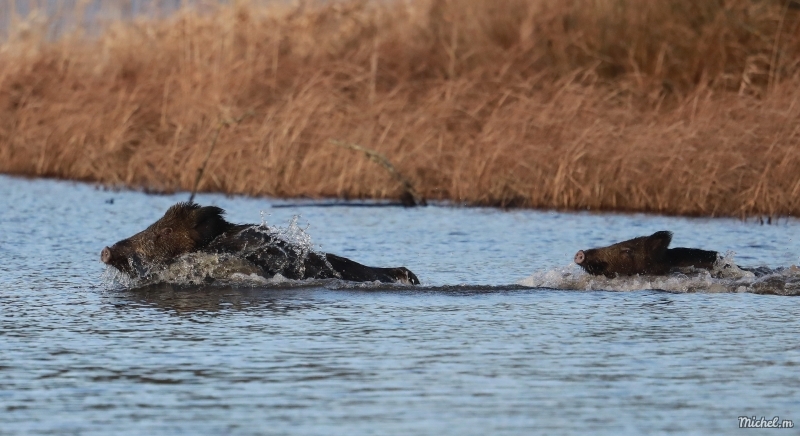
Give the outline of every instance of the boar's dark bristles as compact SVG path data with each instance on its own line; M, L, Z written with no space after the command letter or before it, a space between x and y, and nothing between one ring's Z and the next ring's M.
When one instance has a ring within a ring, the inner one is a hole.
M170 207L162 218L147 229L158 231L158 230L170 232L181 228L195 244L191 249L197 249L208 245L214 238L227 231L234 226L223 218L225 212L222 208L215 206L207 206L203 207L193 202L181 202Z

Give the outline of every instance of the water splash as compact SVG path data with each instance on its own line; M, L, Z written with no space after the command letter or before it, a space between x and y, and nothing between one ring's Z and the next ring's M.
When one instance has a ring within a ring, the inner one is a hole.
M107 265L101 275L101 283L104 288L111 288L118 287L131 288L137 286L137 280L131 278L126 274L123 273L115 268Z
M283 227L269 226L262 216L262 224L258 227L272 236L296 247L305 252L313 251L314 249L311 237L307 231L309 226L308 224L302 229L298 224L300 215L293 215L287 227Z
M261 220L260 224L254 227L270 235L286 242L303 248L309 250L313 250L313 245L311 237L307 231L311 224L306 224L305 228L299 226L300 215L293 215L286 227L270 226L266 218L269 214L261 210L260 215Z

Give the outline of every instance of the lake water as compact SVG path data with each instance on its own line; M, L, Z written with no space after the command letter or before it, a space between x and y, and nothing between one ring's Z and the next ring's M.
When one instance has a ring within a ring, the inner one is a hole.
M692 219L639 215L514 211L439 206L411 209L391 207L314 207L314 203L201 194L196 201L225 208L231 221L287 226L295 214L317 248L375 266L407 266L424 282L420 287L324 282L278 282L210 287L155 286L136 290L115 283L99 259L100 249L145 228L188 194L161 196L99 190L90 185L0 176L0 434L491 434L637 434L648 433L713 434L796 434L796 430L737 430L739 415L800 420L800 298L754 292L796 293L790 266L800 264L799 221L782 219L770 226L730 219ZM665 229L675 231L673 245L717 249L738 265L788 268L766 278L675 275L665 278L596 279L588 277L572 264L574 252Z

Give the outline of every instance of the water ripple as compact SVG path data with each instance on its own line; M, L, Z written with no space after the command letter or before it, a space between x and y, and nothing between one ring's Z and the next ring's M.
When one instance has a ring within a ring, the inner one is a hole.
M352 284L334 281L205 287L159 285L137 289L109 286L98 258L101 247L141 230L181 196L146 196L140 193L100 191L86 185L0 178L0 363L0 434L353 434L415 434L734 433L740 414L800 420L800 349L795 344L800 325L796 298L745 293L689 293L643 290L623 281L616 291L557 290L559 283L513 284L528 277L561 274L576 250L639 234L669 227L684 244L736 251L737 263L787 268L797 262L796 221L776 226L756 226L731 220L695 220L659 217L461 209L312 208L302 212L314 244L371 265L406 264L427 284L417 288ZM269 201L206 195L198 201L225 207L235 222L257 221L260 208L270 210L269 222L285 222L298 211L288 208L269 209Z

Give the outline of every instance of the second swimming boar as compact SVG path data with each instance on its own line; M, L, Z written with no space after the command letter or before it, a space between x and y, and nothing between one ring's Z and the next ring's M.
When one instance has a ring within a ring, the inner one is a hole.
M644 236L617 243L610 246L577 251L574 261L587 272L594 275L604 275L610 278L620 275L648 274L655 275L664 275L674 268L691 267L707 269L712 269L719 256L717 252L693 248L668 248L672 238L672 233L668 231L660 231L648 236Z

